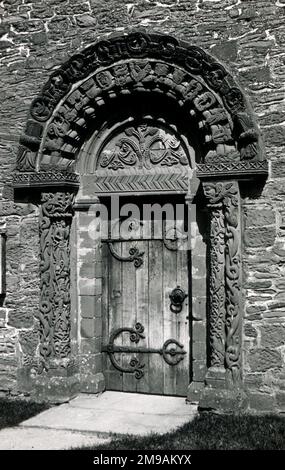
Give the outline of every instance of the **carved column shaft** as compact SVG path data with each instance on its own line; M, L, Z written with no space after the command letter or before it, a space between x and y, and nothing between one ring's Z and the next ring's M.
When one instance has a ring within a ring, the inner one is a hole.
M225 234L224 217L222 204L213 205L209 204L208 206L210 213L210 270L209 293L210 320L209 329L210 367L224 367L225 335L225 252Z
M241 301L241 244L240 221L240 202L238 181L225 181L223 182L211 182L203 183L204 191L210 211L210 269L209 292L209 333L210 355L210 367L221 368L226 367L227 385L239 384L241 377L241 324L242 320Z
M238 384L241 380L241 348L242 336L241 285L241 243L240 220L240 199L238 183L233 181L230 189L225 195L224 200L225 216L226 238L225 260L226 306L226 350L225 357L227 373L227 380L229 385Z
M53 193L42 193L41 201L40 222L40 306L39 310L40 332L40 346L41 370L56 366L57 362L62 363L70 356L70 245L69 241L71 224L73 211L73 201L74 197L73 193L65 192L55 192Z

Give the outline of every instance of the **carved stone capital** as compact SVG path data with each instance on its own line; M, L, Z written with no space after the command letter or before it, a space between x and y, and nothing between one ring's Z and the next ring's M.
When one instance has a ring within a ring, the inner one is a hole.
M218 205L222 206L224 204L225 198L229 197L235 194L237 189L236 190L237 181L208 181L208 182L202 182L205 197L206 197L208 206L213 206Z

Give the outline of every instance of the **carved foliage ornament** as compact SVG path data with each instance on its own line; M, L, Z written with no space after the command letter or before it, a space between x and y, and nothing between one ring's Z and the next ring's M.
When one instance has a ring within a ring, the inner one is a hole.
M133 166L140 168L150 169L154 166L158 165L165 166L170 166L179 164L188 165L188 160L186 154L180 142L175 135L160 129L142 123L135 127L130 127L111 140L104 148L99 156L97 168L106 168L115 170L120 169L124 169Z
M212 365L222 365L222 352L223 354L229 383L239 383L241 375L241 263L240 243L241 245L239 195L238 182L221 182L203 183L204 191L209 203L211 214L210 259L211 268L210 281L210 336L212 355ZM225 349L222 349L224 333L225 326Z
M41 259L40 266L40 306L39 310L40 332L40 345L41 369L49 369L49 362L54 359L60 359L67 358L70 354L70 255L69 239L72 213L72 208L74 195L70 193L55 192L57 193L43 193L40 220L40 246L41 250L40 255Z
M209 332L210 354L210 362L211 366L218 367L224 366L225 340L225 290L225 270L224 266L225 262L225 236L224 217L221 203L210 207L210 290L210 297L209 301L210 307L210 325Z

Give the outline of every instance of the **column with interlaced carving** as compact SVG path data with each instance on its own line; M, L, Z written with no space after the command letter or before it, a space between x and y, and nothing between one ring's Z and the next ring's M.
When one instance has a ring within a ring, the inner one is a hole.
M225 236L226 245L225 254L225 277L226 299L226 347L225 358L227 383L229 387L235 387L241 384L242 376L241 358L242 342L242 281L241 258L241 240L240 217L240 195L238 181L228 183L223 200L224 207L226 235Z
M209 251L210 257L209 298L209 357L210 367L206 378L207 382L215 385L215 381L225 380L225 387L239 386L241 379L241 327L242 323L241 286L241 244L240 221L240 204L239 187L237 181L203 182L204 193L207 199L207 203L210 213L210 244Z
M225 306L226 302L225 293L225 225L224 218L223 203L221 199L217 197L217 188L215 183L204 183L204 193L207 199L207 206L210 220L209 229L209 291L208 305L209 309L208 313L209 355L209 368L207 376L207 380L216 379L223 380L225 373Z
M40 329L40 371L45 370L69 367L71 348L70 341L70 330L71 326L70 317L70 231L73 212L73 206L74 194L70 192L61 192L46 192L41 194L40 227L40 295L39 319Z

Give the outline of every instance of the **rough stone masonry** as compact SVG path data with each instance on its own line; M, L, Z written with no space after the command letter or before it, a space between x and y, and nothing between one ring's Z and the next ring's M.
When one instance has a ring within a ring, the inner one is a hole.
M252 107L262 135L264 155L269 162L269 176L261 189L254 184L244 195L241 187L242 241L242 263L243 329L242 334L243 378L248 410L284 412L285 407L285 134L285 3L281 0L258 0L254 1L232 0L126 0L49 0L45 1L19 0L3 0L0 5L1 22L0 29L1 76L0 85L1 106L0 117L0 231L6 239L6 292L1 296L0 319L0 394L36 396L32 379L37 375L39 351L40 244L39 231L39 204L14 200L12 179L15 170L20 135L24 132L30 105L52 73L73 55L90 45L100 37L114 32L121 33L142 26L147 31L166 33L200 47L226 66L245 93ZM82 357L85 366L95 367L93 359L97 361L95 340L90 340L90 329L95 328L96 317L85 322L86 331L81 331ZM57 400L57 394L38 385L36 398ZM86 391L101 391L102 374L96 374L95 382L90 379ZM78 389L73 380L69 392L60 391L58 400L74 395ZM75 330L72 326L72 344L77 342Z

